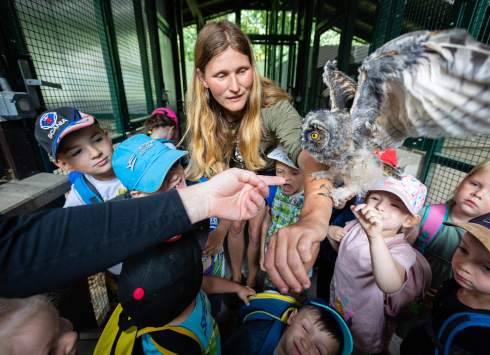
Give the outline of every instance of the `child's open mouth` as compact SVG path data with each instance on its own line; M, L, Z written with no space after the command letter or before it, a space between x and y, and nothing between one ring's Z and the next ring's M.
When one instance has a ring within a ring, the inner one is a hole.
M176 185L171 189L180 189L183 185L183 180L180 178Z
M290 184L284 184L282 187L284 192L291 192L292 190L292 185Z

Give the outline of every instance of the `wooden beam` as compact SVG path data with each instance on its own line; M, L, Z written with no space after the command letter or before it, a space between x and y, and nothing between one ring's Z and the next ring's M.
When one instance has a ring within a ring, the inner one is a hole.
M198 3L197 5L197 0L186 0L187 3L196 23L197 29L198 34L202 28L203 28L205 23L201 12Z

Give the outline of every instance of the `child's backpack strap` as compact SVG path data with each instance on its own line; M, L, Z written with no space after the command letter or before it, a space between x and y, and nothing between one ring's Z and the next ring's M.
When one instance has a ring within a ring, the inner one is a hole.
M70 172L68 176L69 176L69 179L72 184L74 184L75 181L79 176L84 175L80 172L78 171L72 171L74 172Z
M279 294L267 293L260 293L255 296L248 297L249 301L249 306L244 305L240 308L239 313L240 324L244 324L250 321L257 320L262 320L273 321L273 325L258 355L271 355L276 347L281 337L283 332L287 325L287 320L289 317L290 313L301 306L299 302L291 298Z
M85 176L84 174L79 174L76 178L73 183L76 191L82 199L85 204L94 204L103 203L104 201L98 190L96 188ZM125 191L124 193L117 196L109 201L125 200L133 198L132 197L129 191Z
M167 325L157 328L151 327L147 327L139 329L131 318L129 318L119 304L111 316L97 344L94 355L143 355L143 348L141 342L136 339L147 333L155 333L159 341L164 344L172 344L171 339L180 344L186 344L186 348L199 350L196 352L202 353L203 349L198 337L194 333L183 327L174 327ZM164 354L173 353L160 345L154 344L156 348Z
M450 208L449 207L449 203L444 204L439 204L429 205L426 210L423 218L421 223L422 227L419 235L415 243L414 248L423 254L426 248L431 244L434 239L438 234L443 227L443 223L447 220Z
M102 197L98 191L92 183L86 178L84 174L80 174L74 182L75 189L85 204L94 204L103 203L104 201Z
M433 339L435 346L436 344L435 354L437 355L441 354L445 355L452 354L469 354L469 353L452 345L452 343L456 335L461 331L469 327L484 327L490 329L490 311L484 310L479 310L469 309L467 311L454 314L444 322L438 334L437 339ZM484 341L484 339L480 339L476 341Z

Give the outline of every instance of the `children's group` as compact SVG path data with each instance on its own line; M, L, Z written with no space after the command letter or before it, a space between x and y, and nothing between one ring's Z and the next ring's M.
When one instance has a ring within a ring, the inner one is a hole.
M317 257L302 266L311 277L317 269L317 288L280 294L266 271L265 262L270 237L281 228L297 222L303 205L306 175L279 145L267 156L275 161L275 173L287 181L282 186L270 187L266 216L261 226L259 266L265 273L264 282L235 282L225 278L225 252L223 244L232 222L213 218L197 223L191 230L106 270L106 283L113 312L97 344L94 354L299 354L343 355L354 354L487 354L490 335L490 161L483 161L467 174L446 204L426 205L427 187L412 176L401 173L397 178L389 177L372 187L365 197L352 196L334 208L325 240L311 251ZM35 136L59 168L69 172L72 185L64 207L142 198L206 181L207 175L196 181L186 180L187 152L175 147L178 123L176 114L167 108L156 109L146 123L144 133L132 136L114 148L109 133L101 128L96 118L69 107L62 107L42 114L37 118ZM60 317L51 300L44 294L24 299L0 299L0 354L76 354L77 335L69 321ZM216 317L222 312L222 304L238 310L239 329L227 339L221 339ZM396 151L376 152L384 163L396 166Z

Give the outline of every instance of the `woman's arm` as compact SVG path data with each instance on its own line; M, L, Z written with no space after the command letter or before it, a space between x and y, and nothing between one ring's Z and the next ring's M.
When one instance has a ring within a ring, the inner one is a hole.
M286 293L290 287L296 292L300 292L302 288L310 288L310 281L302 264L313 259L311 250L314 244L323 240L327 233L329 221L332 210L332 198L318 194L322 192L328 193L327 188L320 188L322 184L334 185L330 181L321 179L315 180L308 174L328 169L325 165L317 162L309 156L307 151L303 149L298 158L298 165L305 170L305 195L303 207L298 222L292 225L282 228L270 238L268 252L266 256L266 269L273 282L281 292Z

